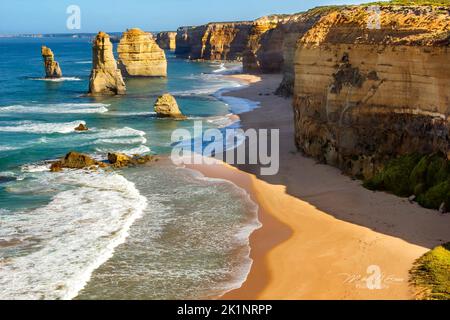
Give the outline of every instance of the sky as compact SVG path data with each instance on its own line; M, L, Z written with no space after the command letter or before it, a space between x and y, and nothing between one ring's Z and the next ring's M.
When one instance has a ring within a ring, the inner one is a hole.
M265 15L277 13L296 13L317 6L335 4L356 4L368 1L347 0L209 0L55 0L0 0L0 34L37 33L92 33L100 31L113 32L120 32L129 28L138 27L147 31L165 31L176 30L179 26L200 25L208 22L225 21L252 20ZM81 29L67 29L67 21L70 15L66 11L70 5L77 5L80 9L80 14Z

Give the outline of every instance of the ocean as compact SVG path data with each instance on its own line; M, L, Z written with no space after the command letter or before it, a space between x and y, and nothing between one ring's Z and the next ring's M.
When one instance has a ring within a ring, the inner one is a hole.
M0 38L0 299L193 299L216 298L241 284L250 270L248 237L259 225L256 206L245 191L227 181L206 178L197 172L173 165L169 160L163 160L152 165L112 171L65 170L61 173L50 173L48 161L60 158L70 151L79 151L103 160L108 152L169 155L172 147L171 132L179 127L191 130L195 121L202 121L203 129L237 127L240 123L231 121L230 114L244 112L256 107L255 103L241 99L221 97L223 92L239 88L242 84L223 75L241 69L237 63L193 62L177 58L170 52L166 52L168 60L168 79L126 79L127 95L115 97L86 97L91 65L91 42L87 39L61 38ZM152 108L156 97L166 92L173 93L188 121L178 121L156 118ZM48 45L62 68L63 79L45 80L40 45ZM88 132L77 132L73 129L81 123L90 127Z

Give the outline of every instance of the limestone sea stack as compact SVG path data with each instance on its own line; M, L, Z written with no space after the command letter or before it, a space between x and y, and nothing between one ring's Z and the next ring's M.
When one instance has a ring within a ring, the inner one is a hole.
M51 49L45 46L42 46L41 51L42 56L44 60L45 71L46 75L45 77L51 79L57 78L61 78L62 76L62 72L60 68L59 63L54 60L54 55Z
M159 117L168 118L172 118L180 120L186 119L186 118L181 112L179 108L176 100L172 95L168 94L164 94L157 99L154 106L154 109L158 116Z
M167 62L164 50L159 47L152 35L137 28L128 29L123 35L118 46L118 52L119 58L118 65L124 76L129 77L167 77Z
M89 93L93 95L116 95L125 94L126 90L126 87L120 71L117 67L117 64L113 54L113 47L109 35L103 32L99 32L94 40L92 53L93 55L93 68L90 77Z
M162 49L174 51L176 48L176 32L161 32L157 34L156 42Z

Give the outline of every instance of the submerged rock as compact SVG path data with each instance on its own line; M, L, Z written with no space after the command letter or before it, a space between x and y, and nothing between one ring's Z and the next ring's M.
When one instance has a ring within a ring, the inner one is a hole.
M53 78L61 78L62 76L62 72L60 68L59 63L54 60L54 55L51 49L45 46L41 46L41 53L44 60L44 64L46 76L46 78L52 79Z
M88 129L87 125L86 125L82 123L80 123L79 126L78 126L73 130L78 131L88 131Z
M93 68L90 77L89 93L93 95L116 95L125 94L126 88L121 72L117 67L117 64L113 54L113 47L109 35L103 32L99 32L96 37L93 43Z
M159 47L152 35L137 28L133 28L124 32L117 49L119 57L118 65L124 76L131 77L167 77L167 62L164 50Z
M172 95L168 94L163 94L162 96L158 97L158 98L155 103L154 108L155 112L157 113L158 117L175 118L173 119L183 120L187 117L183 115L180 110L176 100Z
M55 172L60 172L63 168L76 169L80 169L98 167L106 167L107 164L96 160L84 154L76 152L69 152L65 157L60 160L53 163L50 168L50 171Z

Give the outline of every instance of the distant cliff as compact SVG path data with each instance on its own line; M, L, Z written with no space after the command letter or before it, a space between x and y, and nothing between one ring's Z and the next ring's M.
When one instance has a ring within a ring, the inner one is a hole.
M177 32L161 32L156 35L156 41L159 46L163 49L172 51L176 49L176 38Z
M176 55L182 57L194 60L241 60L243 53L246 48L249 33L252 26L252 22L243 21L245 22L234 22L212 23L204 25L192 27L180 27L177 32L176 39Z
M371 19L370 12L363 6L346 8L332 12L322 17L297 43L294 63L295 77L294 99L296 143L300 150L326 163L335 165L354 176L369 178L389 159L398 155L413 153L431 153L439 151L449 155L450 71L450 7L410 6L380 6L379 21Z

